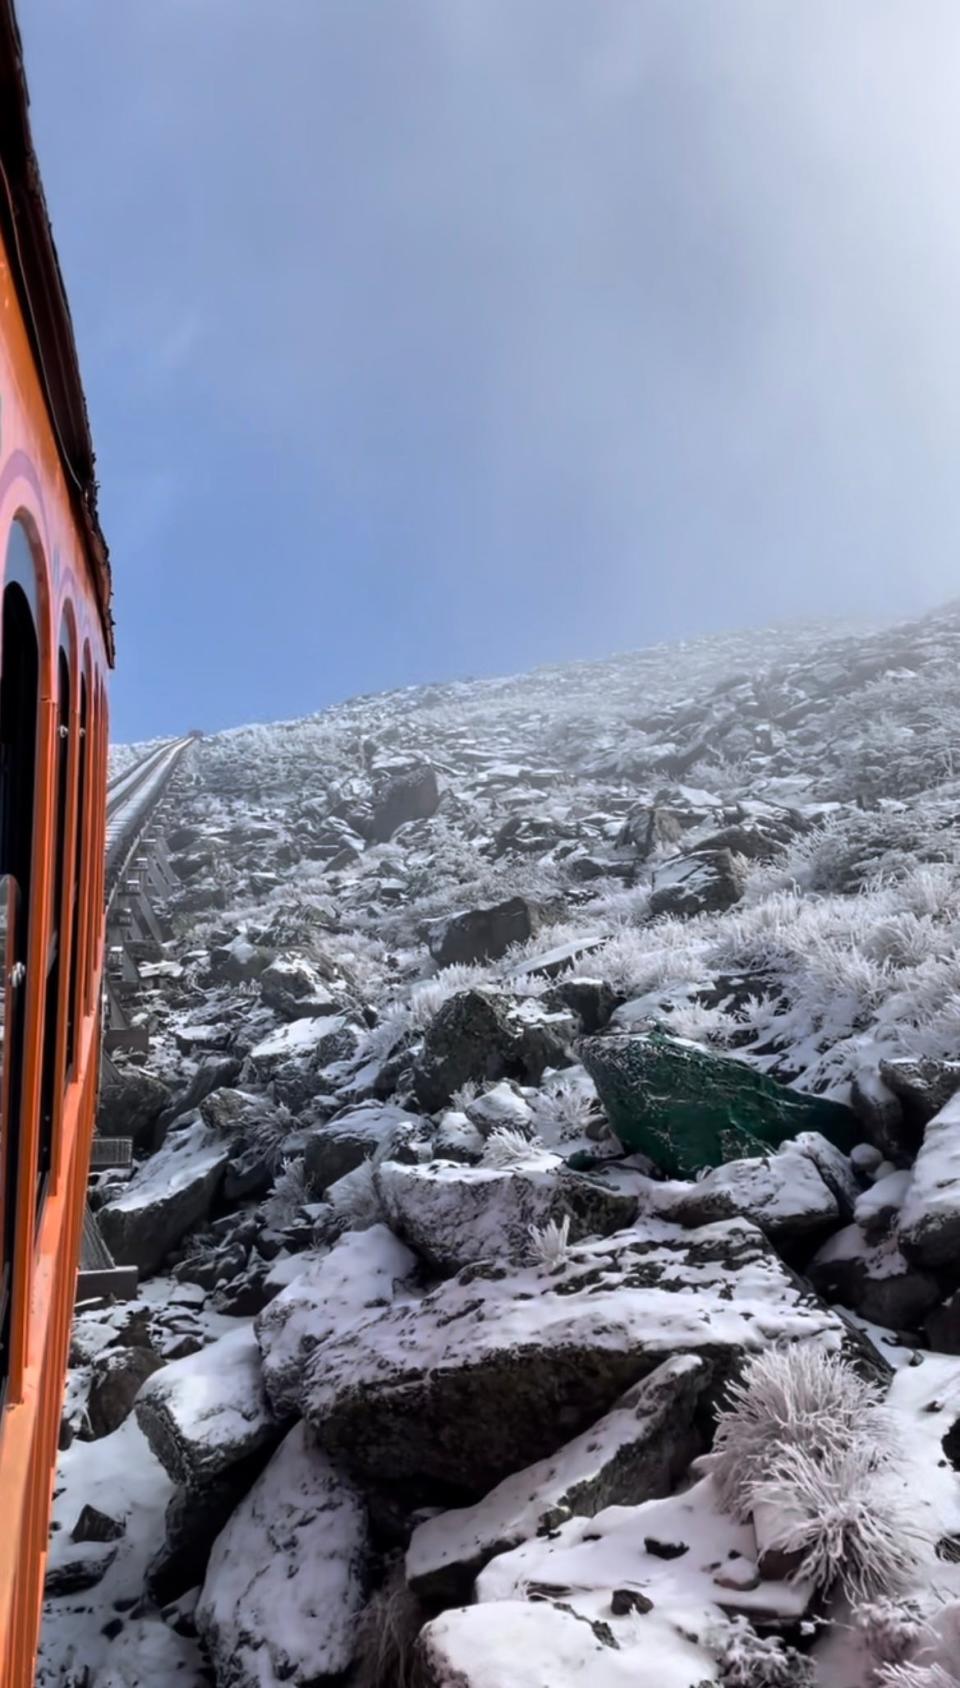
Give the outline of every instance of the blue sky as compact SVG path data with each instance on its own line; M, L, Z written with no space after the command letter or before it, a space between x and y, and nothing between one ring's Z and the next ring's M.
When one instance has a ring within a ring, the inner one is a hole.
M800 615L909 613L960 591L960 107L960 10L945 0L372 0L20 0L36 137L77 329L116 577L119 663L112 697L116 738L306 714L351 693L605 653L685 634Z

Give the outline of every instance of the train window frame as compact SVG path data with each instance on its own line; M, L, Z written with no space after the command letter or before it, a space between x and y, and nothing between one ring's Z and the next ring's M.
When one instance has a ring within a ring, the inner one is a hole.
M60 1176L65 1093L67 1086L67 1028L72 932L74 823L73 806L77 756L76 657L77 644L73 609L69 601L63 608L55 654L56 696L54 702L52 773L54 806L51 821L52 842L50 915L47 934L45 1015L38 1144L37 1148L38 1214L46 1191L57 1189Z
M7 532L0 585L0 876L13 885L16 910L13 939L7 953L13 960L3 979L5 1033L0 1093L3 1103L0 1136L0 1402L18 1399L22 1383L25 1312L30 1294L31 1258L25 1244L24 1183L37 1151L28 1105L34 1085L31 1052L43 1006L32 964L39 950L36 925L44 880L43 827L45 723L43 705L46 647L46 579L43 553L28 512L17 511ZM16 683L28 701L23 711L16 709L8 691ZM8 605L11 619L20 618L20 629L11 628L8 648Z
M88 822L91 782L91 720L92 672L89 644L85 642L79 669L77 724L77 774L73 850L74 898L71 928L71 950L68 980L68 1022L67 1067L68 1081L77 1076L86 991L85 984L85 955L89 890L87 882L89 849Z

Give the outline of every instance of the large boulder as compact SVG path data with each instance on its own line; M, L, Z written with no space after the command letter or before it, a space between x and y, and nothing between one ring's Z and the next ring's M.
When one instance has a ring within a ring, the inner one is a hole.
M826 1183L813 1157L799 1143L788 1143L777 1154L731 1161L712 1169L695 1182L681 1185L655 1185L650 1193L659 1214L684 1225L698 1226L738 1214L751 1219L780 1248L822 1236L840 1223L840 1208L836 1196Z
M879 1077L886 1087L900 1101L906 1125L913 1133L912 1148L916 1151L923 1129L960 1090L960 1061L940 1060L928 1057L908 1058L882 1059L879 1065Z
M185 1234L208 1217L219 1192L229 1157L228 1147L198 1118L182 1128L169 1134L161 1149L140 1167L125 1187L97 1212L99 1229L116 1264L137 1266L144 1274L154 1273Z
M685 918L704 912L722 912L739 901L743 893L743 875L728 848L712 851L697 851L672 860L655 870L648 909L651 917L670 916Z
M440 802L440 793L436 773L431 767L424 765L394 778L374 802L368 828L369 836L373 842L387 842L400 826L415 820L429 819L435 814Z
M395 1105L373 1101L356 1105L312 1129L307 1136L304 1147L304 1169L309 1189L320 1196L330 1186L387 1146L401 1126L418 1124L419 1117Z
M304 1254L300 1273L269 1302L255 1322L256 1338L261 1351L264 1385L275 1412L282 1417L301 1411L301 1383L307 1360L316 1347L334 1335L355 1328L392 1303L399 1289L413 1280L417 1266L413 1254L382 1224L346 1233L327 1254Z
M296 1020L285 1024L258 1042L250 1051L249 1060L260 1079L269 1079L289 1061L309 1063L311 1070L317 1070L332 1062L348 1058L356 1052L359 1033L344 1013Z
M165 1509L163 1539L147 1566L146 1583L152 1598L162 1605L178 1599L202 1585L213 1544L261 1473L273 1450L270 1442L252 1454L228 1467L199 1486L183 1484L177 1486Z
M210 953L209 974L211 982L215 984L237 984L250 982L259 978L275 959L275 951L252 942L243 934L239 934L228 943L214 948Z
M111 1063L106 1065L97 1111L97 1132L104 1136L130 1136L136 1150L153 1147L160 1117L169 1106L171 1098L170 1090L158 1077L140 1068L119 1069Z
M517 1062L517 1037L508 1020L508 1006L505 1000L485 992L471 990L455 994L443 1004L427 1030L422 1050L414 1067L414 1089L418 1102L431 1113L448 1103L454 1091L469 1082L495 1081L507 1075Z
M914 1262L927 1267L953 1266L960 1255L960 1097L953 1097L927 1125L901 1212L900 1239L904 1253Z
M585 1039L580 1046L583 1063L594 1081L611 1126L625 1148L646 1154L667 1176L684 1178L727 1161L754 1156L806 1131L819 1133L847 1152L857 1141L856 1123L848 1107L783 1086L743 1062L707 1052L693 1044L654 1030L645 1033L620 1033Z
M607 1412L624 1391L673 1355L701 1354L711 1371L711 1388L718 1388L745 1353L785 1338L817 1340L839 1347L846 1327L785 1269L757 1228L738 1218L690 1232L650 1219L642 1230L576 1246L555 1264L512 1269L497 1261L468 1267L415 1304L394 1304L358 1328L319 1344L308 1361L303 1386L304 1409L332 1457L345 1460L372 1483L411 1482L431 1494L442 1484L476 1497L523 1464L544 1458Z
M388 1222L433 1268L449 1272L484 1259L524 1261L532 1257L531 1231L567 1222L571 1242L591 1236L608 1235L633 1223L637 1209L636 1197L568 1170L560 1157L532 1146L524 1156L519 1151L509 1166L484 1165L472 1166L438 1159L422 1166L385 1162L375 1170L375 1182Z
M441 968L459 964L471 964L499 959L515 944L525 942L533 936L542 922L542 911L538 906L520 895L497 904L460 912L432 924L429 933L429 944L433 957Z
M854 1311L874 1324L896 1331L917 1330L939 1300L940 1292L936 1279L929 1273L905 1259L893 1234L872 1245L865 1237L859 1224L853 1224L838 1232L821 1248L807 1267L807 1275L818 1292Z
M244 1325L196 1353L166 1365L145 1383L136 1402L137 1421L155 1455L175 1482L198 1488L277 1439L281 1427L265 1392L257 1343L252 1326Z
M447 1605L467 1599L476 1575L494 1555L552 1530L572 1516L590 1517L610 1505L632 1505L668 1493L703 1445L703 1433L696 1427L696 1410L709 1374L702 1360L693 1355L667 1360L622 1397L609 1414L549 1458L508 1477L474 1506L434 1515L416 1528L405 1559L408 1584L426 1601Z
M357 1645L359 1612L365 1601L368 1577L367 1523L362 1498L320 1451L310 1445L306 1428L301 1422L288 1435L214 1544L196 1611L197 1628L211 1655L219 1688L318 1688L323 1682L341 1681Z
M717 1680L711 1656L696 1639L697 1627L688 1621L686 1630L651 1611L638 1629L636 1610L630 1605L623 1642L617 1639L609 1619L610 1600L595 1602L603 1616L591 1619L565 1605L519 1595L516 1599L454 1608L429 1622L418 1635L415 1656L421 1688L516 1688L577 1688L581 1684L594 1688L705 1688Z
M120 1426L132 1410L141 1385L162 1366L163 1362L151 1349L142 1346L130 1347L108 1347L96 1356L92 1364L90 1389L87 1404L87 1433L92 1440L109 1435Z
M281 956L272 962L259 977L262 1002L286 1020L305 1018L329 1017L343 1010L346 980L338 979L338 991L333 988L327 975L302 956Z

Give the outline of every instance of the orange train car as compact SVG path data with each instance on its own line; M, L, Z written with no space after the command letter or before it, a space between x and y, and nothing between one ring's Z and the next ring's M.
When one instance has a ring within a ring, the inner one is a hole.
M70 316L31 140L22 50L11 0L0 0L0 727L0 1300L0 1686L28 1688L34 1679L50 1507L98 1081L103 918L103 874L107 738L107 674L113 659L109 561L97 516L93 453Z

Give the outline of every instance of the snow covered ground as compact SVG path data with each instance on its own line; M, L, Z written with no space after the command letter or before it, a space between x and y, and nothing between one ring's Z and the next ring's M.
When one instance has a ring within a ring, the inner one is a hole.
M239 729L197 743L181 776L167 847L181 887L166 912L172 938L145 963L131 1009L150 1030L151 1056L107 1071L103 1127L135 1137L133 1175L102 1174L95 1196L114 1255L142 1268L139 1302L82 1315L75 1329L39 1685L94 1688L215 1681L222 1688L349 1683L364 1688L559 1688L571 1682L741 1688L947 1688L956 1681L960 1576L960 1184L955 1177L960 1061L960 607L865 633L814 626L725 636L501 680L447 684L358 699L301 722ZM751 1358L788 1343L819 1357L739 1511L696 1465ZM713 1096L737 1158L705 1178L664 1181L649 1126L682 1096L688 1124ZM810 1117L781 1152L756 1139L756 1073L839 1105ZM817 1442L836 1359L889 1399L890 1444L870 1446L871 1409ZM637 1131L646 1153L623 1156L607 1115ZM644 1078L667 1062L676 1076L662 1095ZM899 1557L883 1551L865 1518L903 1545Z

